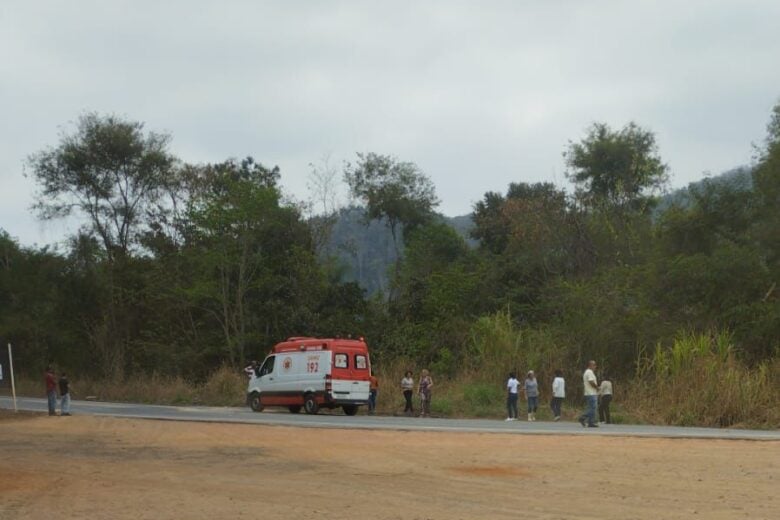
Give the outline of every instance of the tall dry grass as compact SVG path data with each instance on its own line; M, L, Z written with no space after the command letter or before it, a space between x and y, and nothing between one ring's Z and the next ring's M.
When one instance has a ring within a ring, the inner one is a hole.
M72 397L76 399L84 399L90 396L102 401L133 402L151 404L166 404L173 405L196 404L215 406L240 406L245 404L247 380L243 373L226 366L222 366L214 371L204 382L194 382L181 377L169 377L156 374L131 376L121 380L113 380L71 377ZM34 396L45 396L43 378L39 381L23 376L17 383L17 391L19 395Z
M780 428L780 358L750 368L740 361L729 334L721 332L712 334L686 333L679 336L670 348L657 347L652 353L638 360L637 376L626 393L626 404L634 415L645 422L678 425L698 425L722 427L735 426L773 428Z

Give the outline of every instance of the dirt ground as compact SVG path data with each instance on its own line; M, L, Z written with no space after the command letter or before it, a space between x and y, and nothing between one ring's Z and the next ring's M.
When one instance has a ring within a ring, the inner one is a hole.
M287 519L426 519L515 518L554 519L780 519L780 442L449 433L335 430L246 425L191 423L78 416L52 417L0 414L0 519L231 519L238 518Z

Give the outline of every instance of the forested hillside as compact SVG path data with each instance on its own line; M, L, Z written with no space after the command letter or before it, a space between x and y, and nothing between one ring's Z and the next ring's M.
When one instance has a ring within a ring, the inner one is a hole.
M392 244L392 234L382 220L367 220L364 208L354 206L341 209L334 215L332 232L323 251L323 258L333 258L342 269L342 280L358 283L370 295L387 292L392 268L396 259ZM694 204L695 195L710 185L720 186L724 185L736 189L752 189L752 172L750 167L738 167L718 175L695 182L684 188L677 189L660 196L653 213L659 219L672 206L689 207ZM474 229L473 213L452 217L437 215L436 217L454 229L473 248L478 247L479 242L471 236Z
M560 366L573 378L590 357L628 383L651 386L663 378L688 377L707 363L732 371L728 377L759 374L767 388L778 388L780 336L780 104L771 112L767 135L754 165L723 177L705 180L664 199L669 173L652 132L631 122L619 130L595 123L581 139L568 143L564 156L573 195L552 184L511 183L503 193L487 192L474 207L471 224L464 216L452 221L435 214L438 201L432 181L413 163L378 154L364 154L343 173L354 198L362 205L308 220L280 191L280 171L249 159L202 165L189 164L168 152L170 136L145 131L142 124L112 116L86 115L58 144L30 156L29 171L41 190L35 208L45 220L75 213L86 222L64 251L23 247L5 233L0 235L0 336L15 343L18 367L35 374L51 361L72 373L120 379L143 372L202 379L222 364L237 368L286 336L360 334L372 345L377 366L403 363L432 367L440 377L498 382L509 369L535 368L543 379ZM731 415L708 420L730 425L740 419Z

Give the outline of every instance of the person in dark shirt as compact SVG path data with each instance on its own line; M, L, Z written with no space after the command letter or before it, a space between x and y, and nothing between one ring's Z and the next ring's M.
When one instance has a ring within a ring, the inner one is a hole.
M45 374L45 381L48 405L48 410L49 416L56 416L56 402L57 398L56 391L56 383L54 371L51 366L47 366Z
M70 394L69 381L67 377L67 374L63 372L59 380L59 386L61 401L61 416L70 416Z

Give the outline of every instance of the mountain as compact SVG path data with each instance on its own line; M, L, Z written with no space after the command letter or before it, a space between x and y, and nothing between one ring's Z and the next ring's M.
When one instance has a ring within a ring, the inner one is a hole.
M397 257L390 230L384 221L372 221L366 222L364 209L360 207L349 207L341 210L331 228L329 238L322 252L324 256L334 258L341 271L341 281L346 282L357 282L370 296L389 289L389 275ZM468 235L473 227L472 215L449 217L439 215L441 219L452 226L473 248L478 243ZM399 233L398 248L402 251L403 235Z
M745 166L741 166L712 177L707 177L699 181L690 183L687 187L678 189L661 197L658 204L655 209L655 216L660 215L672 205L687 207L691 204L693 195L708 185L722 186L727 185L733 188L744 190L748 190L752 189L752 168Z

